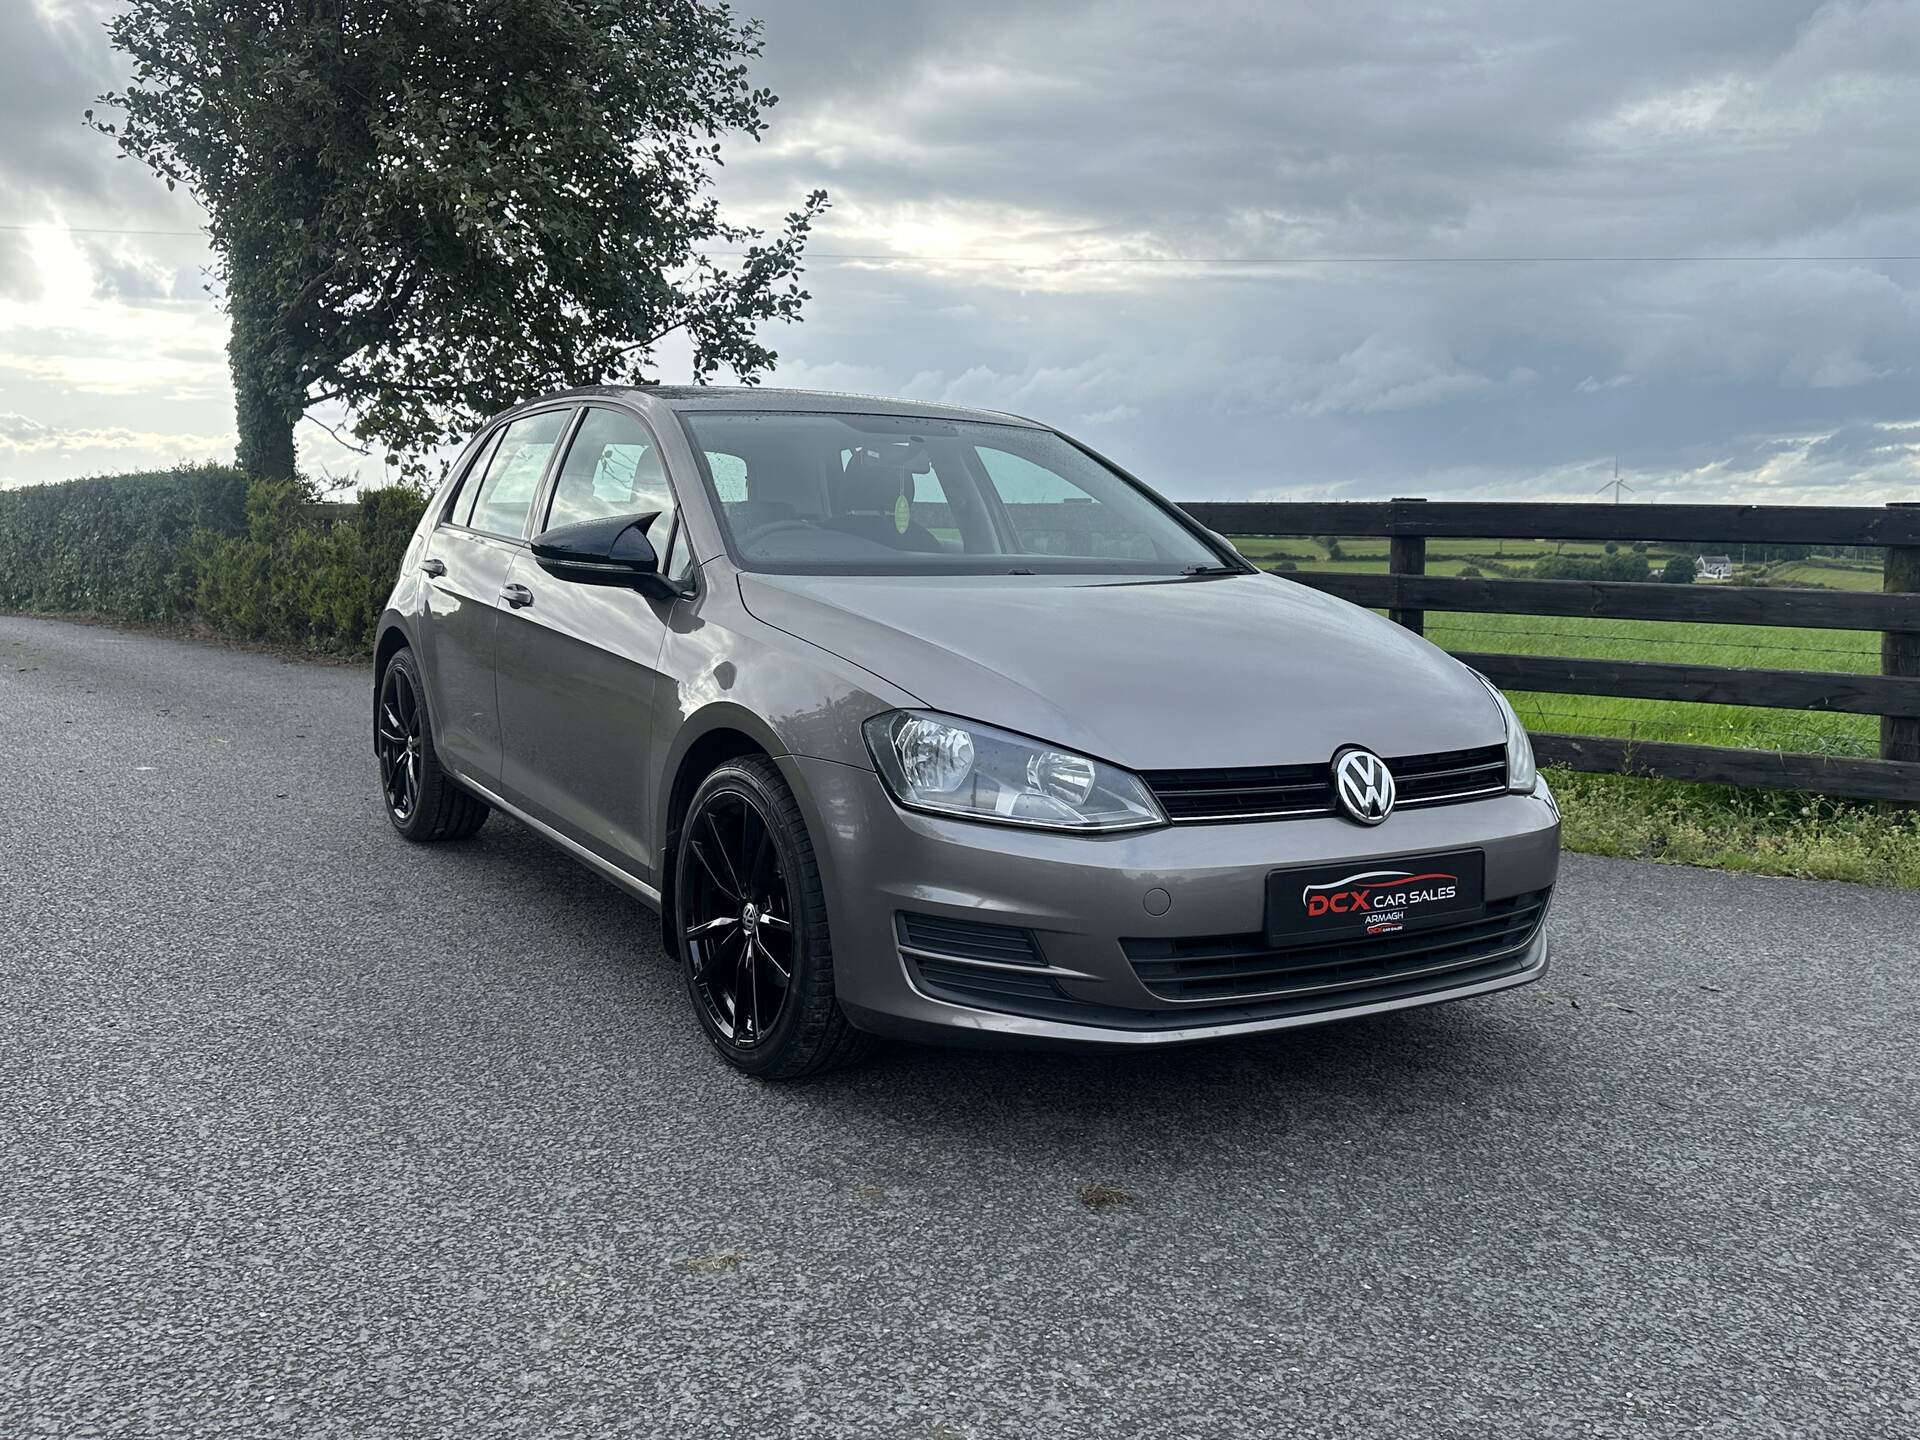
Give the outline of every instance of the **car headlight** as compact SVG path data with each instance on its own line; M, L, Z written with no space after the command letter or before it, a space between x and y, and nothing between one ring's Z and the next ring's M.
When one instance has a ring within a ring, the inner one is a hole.
M1475 676L1485 685L1500 710L1505 724L1506 738L1506 762L1509 790L1518 793L1530 793L1537 787L1538 771L1532 745L1524 727L1503 692L1483 675L1474 670Z
M1077 831L1107 831L1164 825L1167 819L1140 778L1103 762L984 724L934 712L902 710L885 713L866 721L864 732L876 766L894 799L907 808L1015 825Z

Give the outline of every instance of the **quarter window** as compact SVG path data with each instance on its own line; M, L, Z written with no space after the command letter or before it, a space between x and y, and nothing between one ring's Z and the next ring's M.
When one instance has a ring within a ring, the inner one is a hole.
M524 534L526 519L548 462L571 416L569 411L555 410L522 417L508 424L476 488L471 514L464 522L478 531L518 539Z
M668 555L664 563L663 572L667 578L676 582L683 582L691 576L694 566L694 560L686 531L686 526L682 517L681 523L676 526Z
M464 474L447 513L447 518L457 525L469 525L476 495L488 465L499 443L502 431L497 430L488 436Z

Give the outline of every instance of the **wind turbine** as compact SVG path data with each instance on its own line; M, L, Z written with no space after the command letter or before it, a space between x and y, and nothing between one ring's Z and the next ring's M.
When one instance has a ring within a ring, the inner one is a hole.
M1613 490L1615 504L1621 503L1621 492L1635 493L1635 487L1620 479L1617 458L1613 461L1613 478L1601 486L1596 493L1602 493L1609 489Z

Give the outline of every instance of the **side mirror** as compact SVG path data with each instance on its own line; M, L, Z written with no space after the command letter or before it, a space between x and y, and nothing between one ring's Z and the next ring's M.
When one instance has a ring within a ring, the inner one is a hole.
M659 574L659 557L646 533L658 516L657 512L634 516L618 516L563 525L547 529L531 541L531 552L537 564L550 575L573 583L634 588L660 599L681 594L681 590Z

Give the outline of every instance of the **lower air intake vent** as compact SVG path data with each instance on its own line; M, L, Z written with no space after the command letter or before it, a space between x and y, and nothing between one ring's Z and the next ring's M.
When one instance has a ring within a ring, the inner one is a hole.
M947 958L1042 967L1046 965L1032 932L1023 928L969 920L958 920L905 912L898 916L902 944L912 950Z
M1031 931L1018 927L910 913L897 914L897 930L904 958L919 987L930 996L974 1007L1017 1013L1046 1013L1069 1004L1066 996L1046 970L1046 962Z
M1121 945L1143 987L1162 999L1184 1002L1241 1002L1271 998L1345 995L1347 1003L1364 1003L1369 988L1388 987L1413 978L1455 975L1517 955L1530 945L1544 918L1550 892L1543 890L1488 903L1482 915L1380 939L1352 939L1272 948L1260 934L1162 939L1124 939Z

